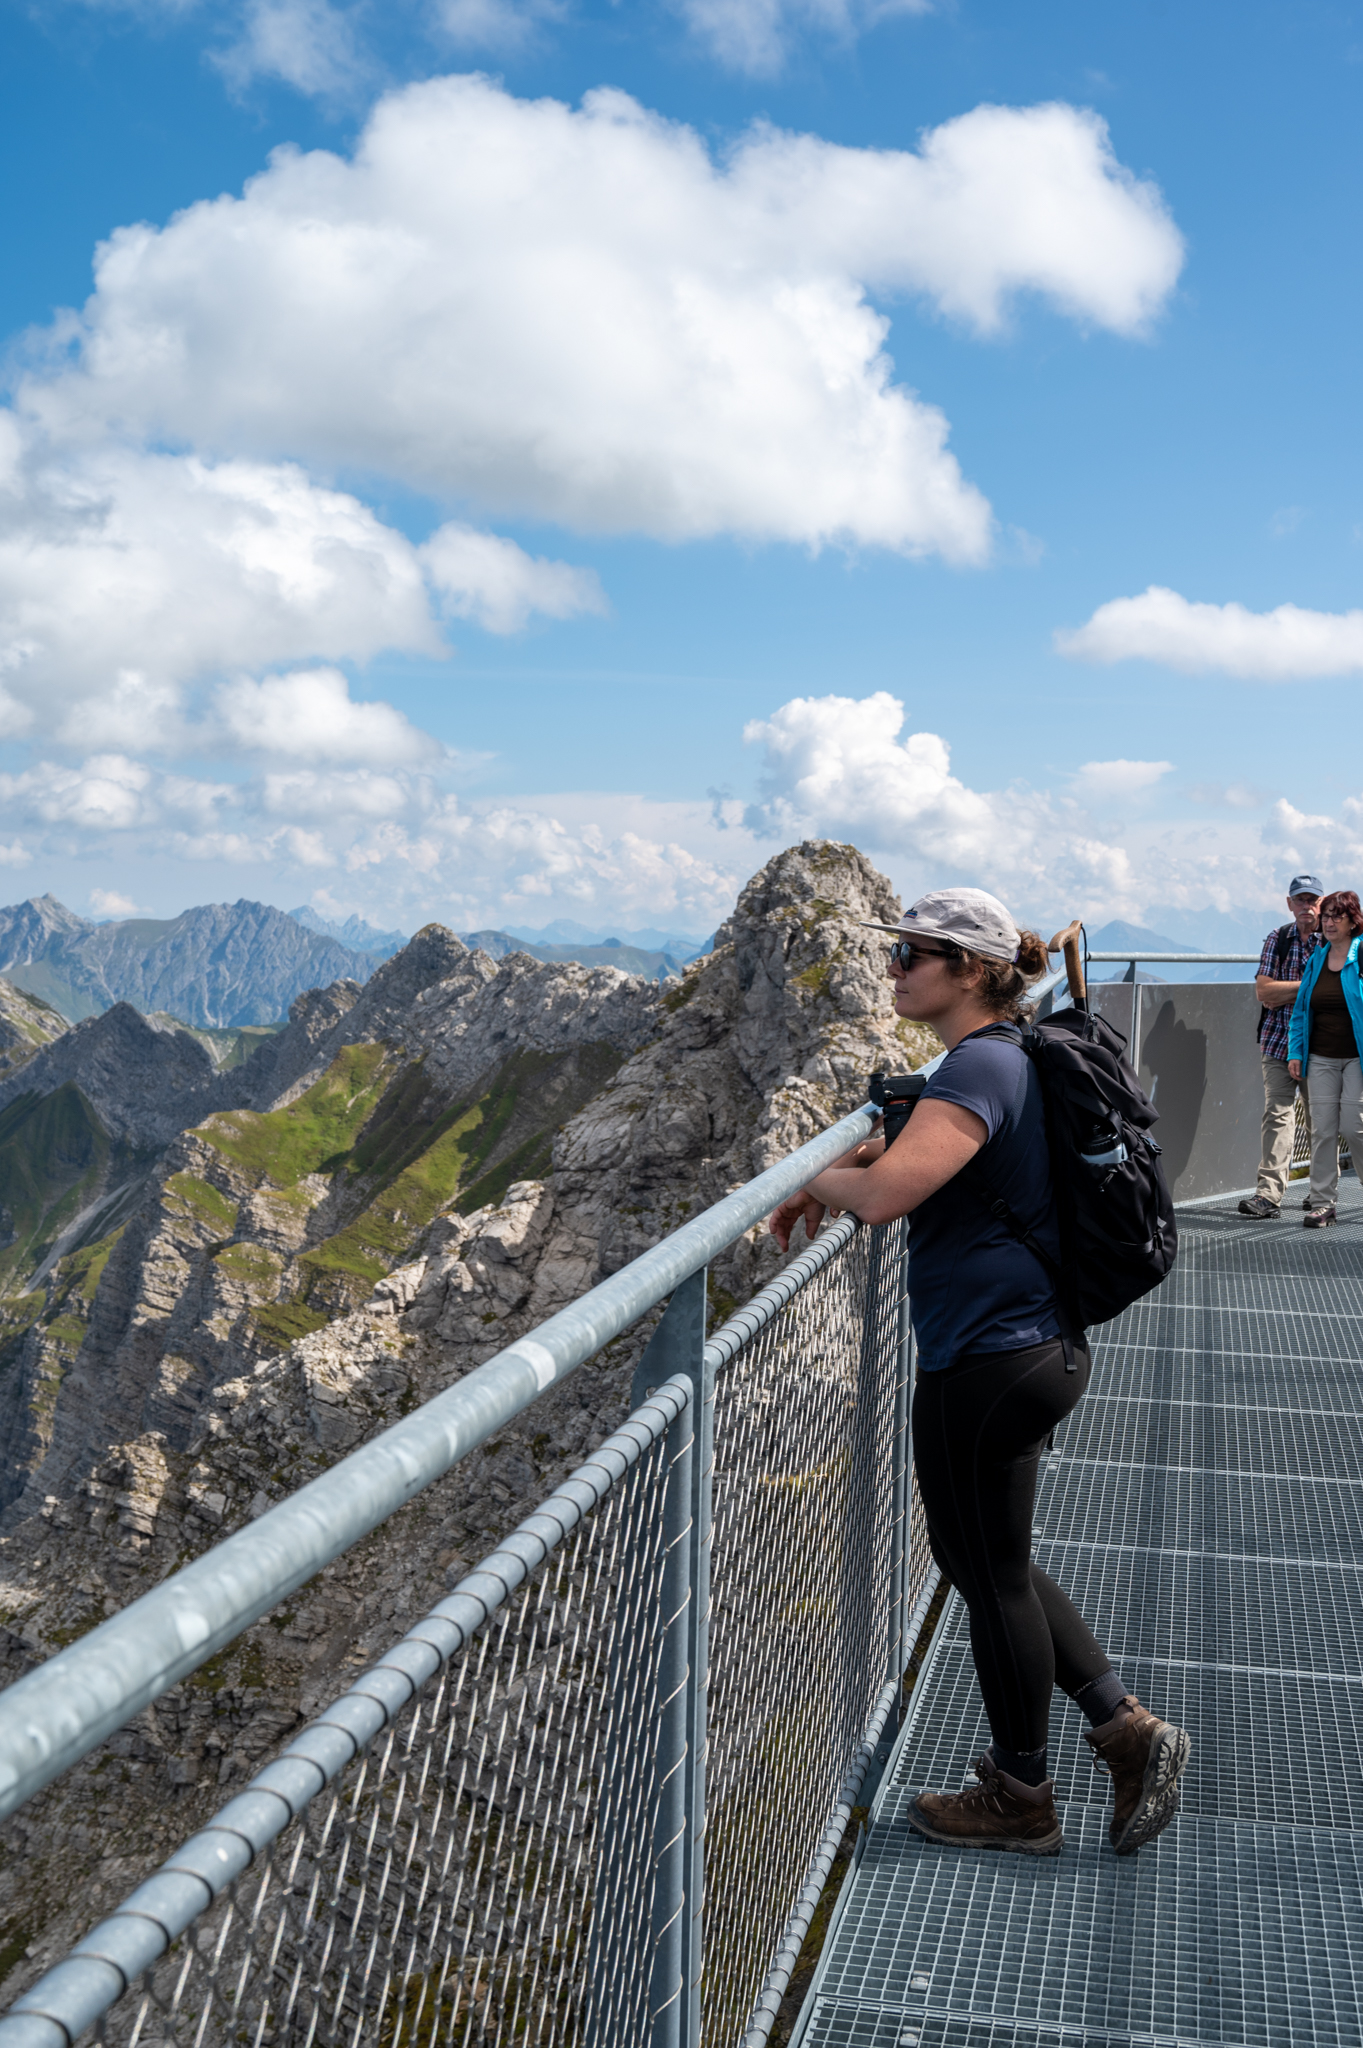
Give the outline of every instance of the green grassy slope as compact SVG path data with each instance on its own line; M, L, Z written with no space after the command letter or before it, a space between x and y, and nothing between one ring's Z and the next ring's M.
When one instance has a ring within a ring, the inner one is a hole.
M35 1271L61 1232L102 1193L133 1176L148 1163L126 1145L109 1138L88 1100L73 1082L44 1097L22 1095L0 1112L0 1293L9 1294Z
M382 1044L345 1047L323 1076L289 1107L262 1114L241 1110L212 1117L196 1134L251 1182L310 1208L314 1198L299 1186L308 1175L323 1174L332 1180L331 1212L347 1220L301 1252L286 1273L277 1253L236 1242L213 1254L227 1275L259 1290L263 1298L254 1318L257 1334L282 1346L365 1298L379 1278L411 1256L434 1216L457 1201L464 1213L499 1200L512 1182L549 1173L554 1131L596 1093L619 1064L621 1055L605 1043L575 1047L559 1054L521 1052L506 1062L485 1090L472 1099L443 1102L418 1061L400 1065ZM177 1198L203 1209L219 1204L224 1237L230 1236L229 1205L206 1183L181 1173L170 1186Z

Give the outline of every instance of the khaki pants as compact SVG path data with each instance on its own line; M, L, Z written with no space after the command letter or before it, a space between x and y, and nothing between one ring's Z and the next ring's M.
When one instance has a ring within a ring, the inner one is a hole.
M1264 1108L1262 1124L1261 1162L1257 1179L1257 1194L1278 1206L1282 1202L1291 1167L1295 1133L1295 1101L1299 1085L1309 1102L1307 1087L1292 1080L1286 1060L1265 1056L1262 1060L1264 1083Z
M1329 1058L1312 1054L1307 1064L1306 1081L1312 1128L1310 1197L1313 1208L1335 1203L1339 1179L1339 1138L1347 1138L1355 1171L1363 1184L1363 1075L1358 1057L1347 1059Z

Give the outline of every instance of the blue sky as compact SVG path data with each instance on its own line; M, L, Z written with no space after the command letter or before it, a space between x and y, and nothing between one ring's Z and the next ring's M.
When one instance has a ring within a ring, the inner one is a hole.
M578 921L705 931L778 844L809 834L854 838L903 889L980 880L1031 919L1121 916L1207 939L1265 923L1298 861L1354 886L1363 876L1363 796L1346 733L1363 665L1363 513L1356 366L1363 19L1329 6L874 5L868 0L681 0L667 6L452 0L380 8L285 0L67 3L2 9L6 250L0 281L11 409L0 416L0 857L11 896L51 889L84 913L248 895L398 924ZM123 230L97 280L95 248Z

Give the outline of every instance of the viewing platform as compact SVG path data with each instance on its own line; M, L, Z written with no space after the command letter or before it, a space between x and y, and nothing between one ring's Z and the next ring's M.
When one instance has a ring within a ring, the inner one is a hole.
M937 1848L908 1827L903 1810L915 1789L959 1787L989 1739L971 1663L964 1607L950 1595L794 2038L804 2048L1135 2048L1351 2048L1363 2038L1363 1772L1363 1200L1355 1179L1343 1180L1338 1227L1308 1234L1301 1226L1300 1187L1278 1223L1252 1224L1223 1201L1180 1212L1180 1258L1168 1282L1096 1335L1091 1389L1043 1462L1034 1553L1091 1618L1130 1689L1194 1738L1179 1817L1156 1842L1120 1860L1106 1842L1111 1782L1093 1770L1080 1712L1055 1695L1051 1757L1067 1846L1056 1859Z
M1363 2048L1363 1191L1346 1177L1335 1229L1303 1231L1299 1180L1276 1223L1238 1215L1258 1154L1260 1083L1250 986L1128 982L1094 987L1091 1004L1132 1040L1179 1210L1180 1256L1167 1281L1095 1335L1093 1382L1041 1466L1035 1552L1091 1621L1130 1689L1193 1737L1180 1816L1155 1842L1120 1860L1107 1844L1110 1782L1094 1772L1078 1712L1055 1696L1051 1756L1067 1843L1054 1859L936 1847L904 1821L914 1791L961 1787L988 1740L959 1597L949 1591L930 1643L921 1642L937 1584L909 1458L913 1364L903 1220L870 1230L844 1215L720 1326L707 1332L707 1265L874 1124L863 1105L25 1675L0 1696L0 1812L17 1813L167 1691L623 1333L636 1333L630 1415L563 1484L82 1939L33 1965L0 2022L0 2048L231 2048L438 2048L755 2048L782 2040L838 1857L855 1844L791 2038L798 2048Z

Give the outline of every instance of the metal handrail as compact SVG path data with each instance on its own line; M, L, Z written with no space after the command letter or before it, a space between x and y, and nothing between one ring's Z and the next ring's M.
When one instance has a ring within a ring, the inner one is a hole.
M3 1819L437 1479L671 1293L820 1170L872 1132L880 1112L868 1102L740 1188L263 1515L0 1693L0 1815ZM1065 977L1057 972L1035 985L1037 999L1054 990Z
M1125 951L1089 951L1086 956L1088 960L1103 963L1197 964L1208 963L1258 964L1261 953L1220 953L1216 952L1192 953Z
M707 1475L714 1378L857 1234L853 1216L827 1230L706 1344L703 1313L706 1266L713 1257L874 1127L878 1114L868 1103L722 1201L190 1566L9 1688L0 1699L0 1814L9 1813L413 1497L670 1294L672 1304L646 1355L671 1375L673 1353L698 1344L691 1371L702 1470ZM504 1547L516 1568L508 1580L498 1553L395 1647L111 1917L98 1927L0 2022L7 2038L45 2041L91 2023L311 1800L412 1697L545 1552L520 1554L519 1537L543 1534L534 1516ZM896 1698L907 1583L899 1584L900 1563L892 1568L891 1671L814 1857L831 1856L892 1698ZM751 2023L753 2040L763 2038L790 1972L807 1898L800 1893ZM707 1536L701 1570L687 1596L696 1617L709 1610ZM686 1821L688 1838L701 1839L704 1792ZM692 1688L705 1689L705 1655L691 1650ZM595 1469L594 1461L560 1491L584 1508L573 1488ZM900 1299L898 1347L909 1344L906 1303ZM684 1376L665 1380L664 1401L683 1393ZM708 1531L709 1508L692 1505L695 1529ZM908 1501L906 1467L895 1481L902 1512ZM1056 973L1039 984L1034 994L1048 995L1065 977ZM906 1380L897 1428L907 1436ZM704 1723L687 1741L702 1756ZM637 1407L624 1436L640 1424L648 1409Z
M276 1506L0 1693L0 1819L6 1816L487 1440L544 1392L590 1358L873 1128L880 1113L869 1102L730 1195Z

